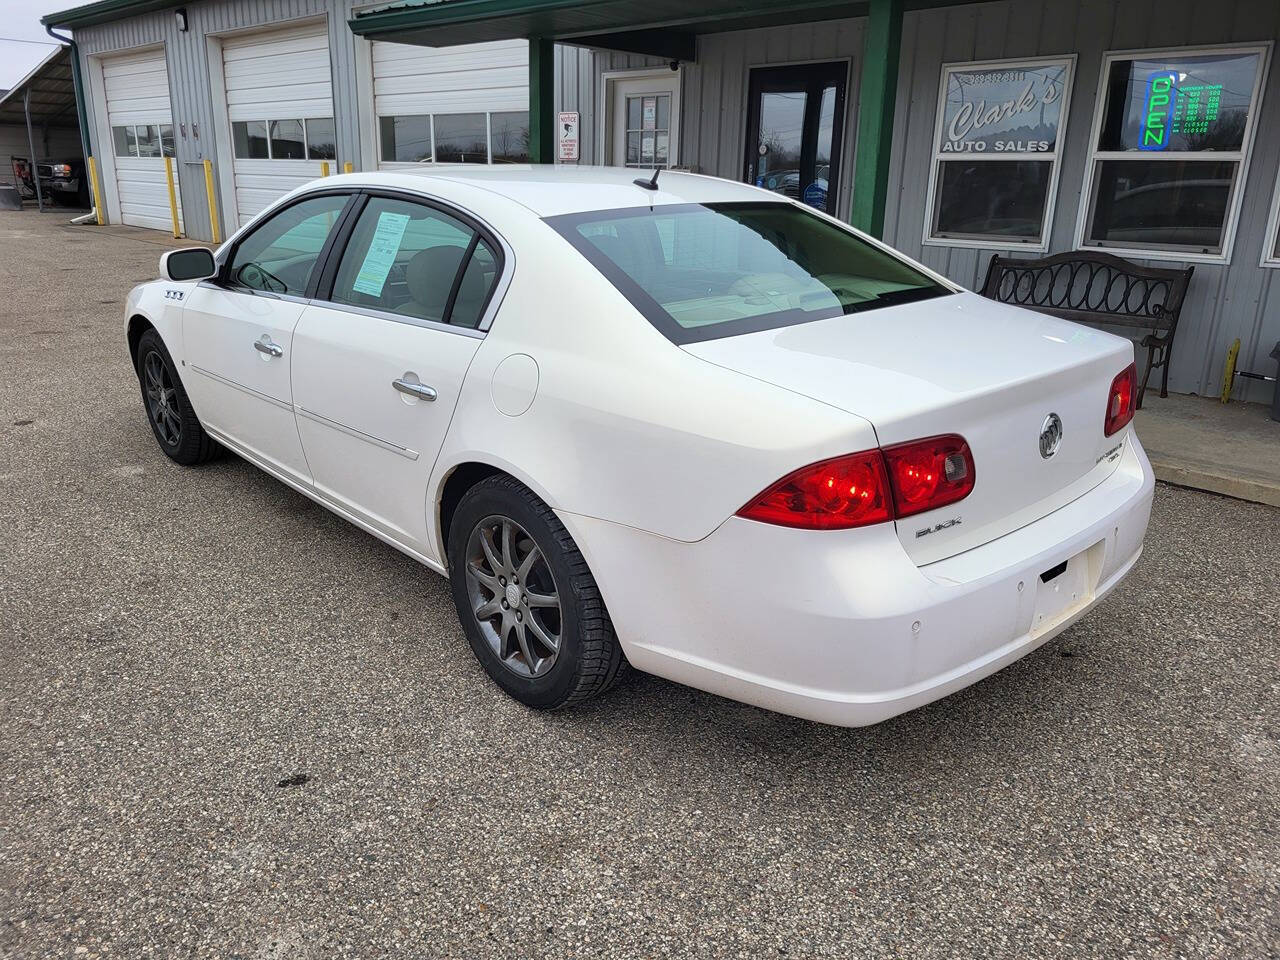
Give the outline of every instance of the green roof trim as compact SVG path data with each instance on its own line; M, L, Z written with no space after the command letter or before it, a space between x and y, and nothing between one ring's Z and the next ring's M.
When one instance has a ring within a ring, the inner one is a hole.
M698 0L564 0L397 0L353 14L348 23L356 36L435 47L508 39L551 39L565 43L663 55L655 44L675 44L679 51L689 50L695 35L786 24L863 17L869 14L870 0ZM900 0L903 11L965 5L985 0ZM663 33L675 34L669 42L659 35Z
M42 16L40 21L44 26L79 28L126 18L126 17L183 6L182 0L99 0L95 2Z

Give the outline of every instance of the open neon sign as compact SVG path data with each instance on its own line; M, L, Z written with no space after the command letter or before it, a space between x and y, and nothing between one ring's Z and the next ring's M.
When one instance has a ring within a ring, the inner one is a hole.
M1165 150L1169 145L1173 125L1174 105L1177 94L1178 74L1171 71L1161 71L1150 75L1147 81L1140 150Z

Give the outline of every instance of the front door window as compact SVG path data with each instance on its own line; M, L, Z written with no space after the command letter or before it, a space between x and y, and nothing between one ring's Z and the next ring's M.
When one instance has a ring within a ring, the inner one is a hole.
M744 181L803 202L825 212L834 213L837 193L837 178L843 130L844 104L847 64L840 62L757 69L751 72L749 103L749 126L744 167Z

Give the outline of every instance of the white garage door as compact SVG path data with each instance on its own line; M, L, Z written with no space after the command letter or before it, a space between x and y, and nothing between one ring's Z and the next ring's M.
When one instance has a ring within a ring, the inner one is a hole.
M432 48L375 41L372 52L373 84L380 167L386 169L410 163L437 162L528 163L528 43L524 39L453 47Z
M322 175L322 161L330 161L330 173L336 173L336 138L333 114L328 36L324 22L265 33L229 38L223 41L224 74L234 160L235 206L241 225L294 187Z
M102 62L108 122L112 133L116 190L123 223L160 229L171 229L172 223L163 156L174 156L174 140L165 52L159 49L117 57ZM181 224L181 205L179 197L179 219Z

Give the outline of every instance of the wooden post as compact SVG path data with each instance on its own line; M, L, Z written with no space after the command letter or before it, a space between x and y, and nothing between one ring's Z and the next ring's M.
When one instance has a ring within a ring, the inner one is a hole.
M542 38L530 38L529 43L529 157L531 163L555 163L555 120L553 96L554 88L554 41Z
M851 221L852 225L878 238L883 234L891 153L895 102L902 28L903 0L870 0L869 16L865 33L858 111L858 128L852 199Z

